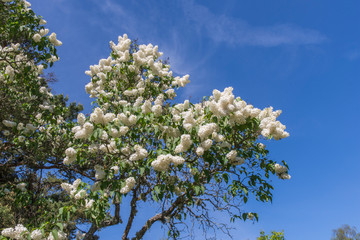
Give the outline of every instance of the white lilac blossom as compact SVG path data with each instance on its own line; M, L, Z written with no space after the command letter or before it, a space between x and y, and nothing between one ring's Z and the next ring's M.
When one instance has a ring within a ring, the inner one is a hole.
M27 126L25 127L27 132L34 132L37 128L32 124L29 123L25 125Z
M105 172L103 167L99 165L96 165L94 168L96 172L95 173L95 178L98 180L100 180L104 178L105 176Z
M191 111L186 111L188 112L183 112L182 117L184 118L183 123L183 127L188 131L190 131L196 124L196 122L193 116L193 112Z
M9 136L10 134L11 133L7 130L3 131L3 133L5 136Z
M76 194L75 194L74 198L77 200L84 198L87 194L86 195L86 190L81 190Z
M198 136L202 139L204 139L211 135L216 131L217 131L218 127L215 123L210 123L200 126L198 133Z
M19 123L17 126L17 130L20 131L24 129L24 124L23 123Z
M119 167L118 166L114 166L110 168L114 171L114 173L116 176L119 172Z
M42 37L39 33L37 33L33 35L32 39L36 42L40 42L40 41Z
M152 106L151 101L147 100L145 100L145 101L141 107L142 111L142 113L146 114L151 112L152 111L152 107L150 106Z
M43 236L41 230L37 229L36 229L32 231L30 236L31 238L31 239L35 240L39 240L43 239Z
M179 153L187 151L191 146L193 142L191 139L191 136L189 134L185 134L181 136L181 140L179 145L177 145L175 149L175 153Z
M231 164L236 166L237 165L241 165L241 164L245 163L245 159L241 157L236 157L235 159L231 161Z
M61 231L57 231L57 237L55 237L53 236L54 232L51 232L48 237L47 240L56 240L54 239L61 240L65 240L67 239L67 235L63 232Z
M279 164L275 164L275 171L278 175L279 174L283 173L287 171L287 167L283 166Z
M27 184L25 183L20 183L15 186L20 190L24 192L26 191L26 188Z
M77 120L78 122L81 126L84 125L84 124L86 120L86 118L84 114L83 113L79 113L77 117Z
M278 121L276 121L276 119L281 113L281 111L276 111L274 112L272 107L264 109L260 114L259 117L260 121L261 119L260 127L262 130L261 134L266 137L270 137L271 136L276 140L277 140L288 137L289 133L285 131L286 127L286 126L282 124Z
M61 46L62 44L62 42L57 39L56 38L56 34L54 33L52 33L49 37L50 42L55 46Z
M202 156L203 155L205 150L204 149L204 148L199 146L196 150L196 153L198 156Z
M85 122L82 126L75 126L72 130L73 133L75 133L74 138L77 139L82 139L90 137L93 132L94 128L94 126L93 124L89 122Z
M259 143L257 144L258 148L263 149L265 149L266 146L262 143Z
M135 153L131 154L129 160L132 161L136 161L145 159L148 155L148 154L147 150L143 148L139 145L135 145L134 147Z
M226 156L226 157L232 165L240 165L244 163L245 163L245 159L241 157L238 157L237 155L237 151L235 150L231 150Z
M185 87L186 84L190 83L189 76L190 75L186 75L182 77L175 77L174 81L172 83L173 86L184 87Z
M237 155L237 151L233 150L231 150L226 156L226 158L230 161L236 160L235 159Z
M93 205L95 201L93 199L89 200L90 199L85 199L85 207L86 209L90 209Z
M290 136L285 130L286 126L275 120L281 113L281 111L273 111L272 107L262 110L255 108L251 105L246 104L246 102L238 98L235 99L235 97L232 92L234 88L228 87L230 88L225 88L223 92L216 90L213 91L213 96L206 103L210 110L215 116L219 117L230 116L230 121L228 122L232 125L236 123L239 124L244 124L248 118L257 118L262 121L260 123L260 128L262 129L261 133L264 137L268 137L272 136L276 140Z
M133 189L135 185L136 182L134 178L132 177L128 177L130 178L127 178L125 183L126 185L122 188L120 189L120 193L123 194L125 194L131 191L131 189Z
M25 137L23 136L19 136L18 138L19 142L24 142L25 141Z
M203 151L206 151L210 149L213 143L213 140L209 139L206 140L201 143L201 147L205 150Z
M19 224L14 227L16 228L6 228L1 231L1 235L8 237L12 239L25 239L27 234L29 234L29 233L28 229L21 224Z
M11 121L7 120L3 120L2 123L7 127L11 128L16 126L17 125L16 122Z
M254 214L250 212L247 214L247 219L252 220L253 220L254 216Z
M135 115L131 115L128 117L125 113L121 113L117 115L117 119L119 120L125 125L130 127L136 124L137 120L137 117Z
M287 179L287 180L291 179L291 177L288 173L288 168L286 166L282 166L282 165L276 163L274 166L275 170L276 175L277 174L279 178L283 179Z
M175 167L176 166L177 166L184 163L185 161L185 159L180 156L174 156L170 154L166 154L168 155L159 155L156 160L151 163L151 166L157 171L164 171L168 169L170 164L173 163Z
M66 183L62 183L61 186L69 195L76 198L74 199L78 199L83 198L87 195L85 190L80 190L78 193L78 188L81 183L81 179L76 179L73 183L73 184Z
M41 36L42 37L43 37L49 33L49 29L41 29L39 33Z
M83 233L79 231L77 231L75 238L77 240L81 240L85 237L86 233Z

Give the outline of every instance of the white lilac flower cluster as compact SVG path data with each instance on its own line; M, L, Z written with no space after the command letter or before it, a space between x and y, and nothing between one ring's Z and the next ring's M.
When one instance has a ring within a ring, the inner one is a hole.
M95 168L95 178L98 180L104 179L106 174L104 169L105 168L99 165L95 165L94 170Z
M8 46L0 47L0 68L1 66L0 75L0 82L2 82L12 90L20 95L22 99L32 102L32 101L41 102L39 105L39 111L48 111L52 112L55 108L55 104L53 104L53 95L48 88L41 86L41 83L39 75L43 73L44 65L40 64L36 65L33 59L29 59L19 43L15 44L12 43ZM9 136L12 133L16 134L20 143L26 140L26 135L34 132L41 128L36 123L32 122L26 123L19 123L9 120L4 120L3 123L5 127L12 128L16 127L17 132L13 129L8 129L2 132L5 136ZM34 95L34 94L29 95L28 92L21 92L15 87L21 84L21 78L18 78L18 74L22 74L24 70L30 68L31 72L27 73L29 76L33 76L31 85L34 89L38 86L38 94ZM33 39L35 42L39 42L41 38L48 34L49 30L48 29L40 28L38 33L34 34ZM20 6L26 11L30 9L31 4L26 1L20 1ZM50 41L57 46L61 45L59 40L56 39L56 35L52 34ZM40 19L40 25L46 24L46 20ZM37 113L33 114L37 116ZM45 122L41 123L45 125Z
M226 157L232 165L240 165L244 163L245 161L245 159L241 157L238 157L237 155L237 151L235 150L231 150L226 156Z
M121 126L118 128L114 128L116 127L111 128L111 130L110 134L112 137L117 138L121 136L123 136L129 131L129 127L125 126Z
M129 112L127 111L128 112L118 114L114 120L115 122L119 124L119 122L123 123L125 125L130 127L136 124L137 120L137 117Z
M285 126L275 119L281 114L280 110L274 112L272 107L261 110L252 106L239 98L235 99L235 98L232 92L233 88L229 87L222 92L215 90L213 92L213 97L206 103L215 116L225 116L230 115L230 119L229 124L233 125L235 123L242 124L246 123L246 119L250 117L253 118L257 118L261 121L260 123L261 133L264 137L268 137L272 136L276 140L288 137L289 133L285 131Z
M111 139L109 144L101 144L98 149L105 153L118 153L118 150L116 145L116 141L115 141L112 139ZM101 136L100 138L103 140L107 140L108 136L106 132L104 131ZM96 147L94 146L92 147L94 147L93 151L95 151Z
M76 160L76 157L77 153L75 149L71 147L70 147L66 149L65 152L66 157L65 158L63 161L63 162L65 165L69 165L70 164Z
M32 124L31 123L27 123L24 127L24 124L22 123L17 123L13 121L7 120L3 120L2 123L8 130L5 130L1 132L6 136L9 136L11 133L11 131L17 135L18 142L21 143L25 141L26 139L24 135L35 132L37 128ZM14 132L14 130L16 126L16 130ZM1 130L1 126L0 124L0 128Z
M136 161L145 159L148 155L148 151L144 148L143 148L139 145L135 145L134 147L135 153L131 154L129 160L132 161Z
M80 125L81 126L76 126L72 128L72 132L75 134L74 137L74 138L78 139L82 139L90 137L93 132L94 128L93 124L89 122L85 122L86 120L85 114L79 113L77 117L77 120ZM102 121L104 116L103 115L102 111L99 109L101 111L96 111L95 115L92 115L92 118L90 119L92 122L97 121ZM98 116L99 114L100 116L100 117Z
M165 146L171 148L169 154L159 154L151 164L152 168L156 171L165 171L169 169L171 163L175 166L185 163L185 157L190 151L195 153L200 158L216 144L224 149L224 153L231 164L235 166L245 163L240 153L232 149L234 145L231 139L225 138L226 134L222 128L224 123L231 126L244 124L250 119L258 119L260 131L253 134L261 134L266 137L272 137L277 140L289 136L285 130L285 126L276 120L282 111L275 111L270 107L263 110L256 108L239 98L235 98L232 87L227 88L222 92L214 89L212 97L200 104L192 104L187 100L182 103L167 108L166 101L174 98L176 94L173 88L183 87L190 82L188 74L182 77L173 77L169 67L157 59L163 54L158 51L158 47L151 45L140 45L138 50L131 49L131 40L125 35L118 37L118 44L110 42L112 52L111 56L105 59L101 59L97 65L93 65L85 73L91 77L91 81L85 86L85 90L93 98L97 98L96 102L98 106L91 112L89 120L82 114L77 115L79 126L72 128L76 139L88 139L97 127L102 130L98 137L88 148L89 152L95 153L99 150L106 154L110 154L127 163L132 167L137 167L137 162L148 159L149 151L145 148L164 146L163 144L152 146L137 142L133 143L127 135L131 131L143 131L139 127L142 123L151 121L151 125L146 127L146 131L154 131L157 139L161 143L166 137ZM107 177L108 172L103 165L94 166L96 182L92 186L92 191L99 189L101 181ZM68 164L75 160L76 151L71 147L66 150L66 157L64 163ZM127 178L126 186L121 189L121 193L128 193L135 185L135 178ZM159 121L165 115L171 119L167 122ZM116 175L119 171L119 167L111 168ZM264 148L260 144L258 148Z
M32 240L45 240L43 239L49 240L53 240L55 239L53 235L53 233L50 233L47 238L44 237L41 230L37 229L34 230L30 233L28 229L21 224L17 224L14 228L6 228L1 231L1 235L5 237L7 237L11 239L28 239L28 235ZM63 232L61 231L57 231L58 235L56 239L61 240L63 240L67 239L67 235Z
M129 105L131 101L135 106L141 106L143 113L153 112L157 115L160 115L162 111L162 104L163 100L157 99L153 107L152 104L153 99L149 98L145 99L142 95L144 95L147 88L157 88L161 85L161 89L168 99L173 99L176 95L174 89L170 88L170 85L177 86L185 86L189 81L189 76L179 77L174 78L173 82L166 84L160 83L154 80L164 77L173 77L168 65L156 60L163 54L158 51L158 47L150 44L146 45L139 45L139 49L132 54L133 61L130 61L130 50L131 40L125 35L118 37L118 45L110 41L110 46L113 52L114 58L110 57L100 60L98 65L92 65L89 70L84 73L92 77L92 81L86 85L85 90L92 97L96 97L100 98L102 96L113 97L112 105ZM147 68L143 76L137 75L133 83L133 79L129 79L126 74L119 72L115 72L119 75L116 80L109 79L107 73L114 70L113 66L118 70L125 67L131 72L139 73L141 68ZM117 97L111 91L115 89L119 90ZM122 83L119 86L117 79L121 79ZM108 90L107 86L111 87Z
M163 110L162 108L164 100L164 96L165 95L161 94L155 99L154 104L151 109L151 110L154 114L155 116L159 116L161 115Z
M28 1L24 0L21 0L20 2L24 8L25 11L31 10L31 5ZM7 2L11 2L14 0L3 0L1 1L5 3Z
M125 183L126 185L122 188L120 189L120 193L123 194L125 194L131 191L131 189L133 189L136 183L135 178L131 177L130 177L126 179Z
M210 123L200 126L200 127L198 131L198 135L200 138L201 139L205 139L211 135L218 130L218 127L216 123Z
M75 238L77 240L81 240L85 237L86 233L83 233L79 231L77 231Z
M172 73L169 66L157 60L162 54L155 45L140 45L137 51L130 53L131 40L125 35L118 37L118 45L110 41L110 46L112 50L112 55L106 59L101 59L98 65L93 65L85 73L93 78L85 87L86 92L92 97L96 97L99 99L106 97L111 100L110 104L116 106L139 107L143 114L153 113L157 117L163 113L163 107L165 100L172 99L176 96L175 91L169 86L178 87L184 87L189 82L189 75L172 78ZM100 124L105 125L110 122L113 124L111 128L104 130L99 140L107 140L109 135L114 138L122 137L129 131L129 127L134 127L138 120L137 116L128 111L121 112L116 115L112 113L104 114L110 103L102 104L102 108L95 108L93 112L90 116L90 121L94 124ZM128 161L132 162L145 159L148 155L147 150L139 145L134 146L135 152L131 153L129 147L122 147L121 152L124 156L128 156ZM78 118L79 125L73 129L76 139L88 138L93 131L92 126L87 133L84 126L86 125L84 117ZM118 153L114 139L111 139L109 144L96 145L91 145L91 151L95 151L99 149L107 153ZM163 134L174 137L179 136L181 132L176 128L160 125L159 128L163 130ZM192 143L189 135L183 137L177 151L186 151ZM116 71L125 68L132 72L139 73L140 68L147 68L142 76L137 75L132 79L128 79L127 75L122 71ZM160 89L162 93L158 94L155 99L146 94L146 88ZM97 179L101 180L106 173L97 165L96 172ZM157 82L163 77L170 77L171 81L167 83ZM119 75L113 80L109 77L109 72L114 72ZM75 159L67 155L67 159ZM178 162L174 160L175 165ZM119 85L119 78L121 81ZM66 163L71 162L67 160Z
M259 119L261 120L260 127L262 130L261 134L266 137L270 137L271 136L276 140L277 140L288 137L289 133L285 131L286 127L286 126L282 124L278 121L276 121L276 118L281 114L281 110L273 111L273 107L268 107L270 108L265 108L259 115Z
M56 38L56 33L52 33L49 37L50 42L55 46L61 46L62 44L63 43Z
M286 166L282 166L282 165L276 163L274 167L275 167L275 172L279 178L288 180L292 178L291 177L288 173L288 168Z
M247 214L247 219L252 220L254 219L254 214L250 212Z
M6 228L2 230L1 235L8 237L12 239L25 239L26 237L29 233L28 229L21 224L19 224L14 227L16 228Z
M169 167L172 162L174 166L177 166L184 163L185 161L185 159L183 157L179 156L174 156L170 154L165 154L167 155L159 155L156 160L151 163L151 166L157 171L166 171Z
M191 135L187 134L183 134L185 135L182 135L180 140L180 144L176 146L175 151L175 153L179 153L187 151L191 146L193 142L191 139Z
M75 198L77 200L81 199L87 196L86 190L81 189L83 190L78 191L78 187L81 183L81 179L76 179L73 183L73 184L66 183L62 183L61 186L70 196Z
M27 191L26 190L26 188L27 184L25 183L20 183L16 185L16 188L23 192Z
M3 120L3 122L1 123L5 124L3 125L9 128L17 127L18 132L19 131L23 130L28 133L30 132L34 132L37 129L33 124L29 123L24 126L24 124L22 123L16 124L18 123L8 120Z
M258 109L247 103L239 98L235 98L232 92L233 88L229 87L222 92L215 90L213 91L213 95L210 100L205 103L213 114L218 117L230 116L229 125L242 124L246 123L246 118L257 118L261 121L260 123L261 133L264 137L268 137L272 136L276 140L288 137L289 133L285 131L285 126L275 119L281 114L280 110L274 112L272 107L266 108L263 110Z
M81 179L77 179L73 182L73 184L63 183L62 182L61 187L72 197L76 200L78 200L86 198L87 194L86 190L82 189L79 191L78 192L78 188L81 183ZM92 199L85 199L85 208L88 209L92 207L95 201Z

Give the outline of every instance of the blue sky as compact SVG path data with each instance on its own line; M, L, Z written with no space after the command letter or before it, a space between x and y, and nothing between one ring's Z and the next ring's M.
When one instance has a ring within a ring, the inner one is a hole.
M211 93L214 88L221 90L228 86L232 86L236 95L260 108L271 106L284 111L280 119L287 127L291 137L280 141L268 143L272 158L277 161L286 160L290 167L291 181L273 180L275 190L273 204L261 204L251 201L243 208L260 213L260 221L256 224L239 222L233 226L235 239L246 240L255 240L261 230L284 230L287 239L294 240L314 239L319 240L330 239L332 230L344 224L360 227L360 207L359 142L360 127L357 122L360 116L360 29L359 0L340 1L322 0L280 0L276 1L260 0L245 1L241 0L203 1L186 0L180 1L151 0L141 1L90 0L86 1L56 0L32 0L32 9L47 20L50 31L54 31L63 44L59 49L60 60L52 70L60 81L52 86L55 92L69 94L70 100L84 103L86 113L90 111L90 101L83 87L90 80L83 72L100 59L109 56L109 40L117 41L117 36L127 33L131 39L138 38L140 43L151 43L158 46L170 60L173 71L180 75L189 73L191 82L179 97L179 101L189 98L194 102ZM105 239L118 238L119 230L113 228L99 233ZM163 234L158 225L144 239L156 239Z

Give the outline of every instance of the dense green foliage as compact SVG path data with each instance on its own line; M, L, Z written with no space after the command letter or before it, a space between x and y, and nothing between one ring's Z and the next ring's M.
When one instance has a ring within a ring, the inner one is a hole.
M43 37L38 43L33 40L33 35L46 29L41 24L42 18L29 9L24 1L15 1L10 3L0 1L0 42L1 46L0 57L0 122L11 121L18 123L16 127L7 127L2 124L0 126L0 210L1 215L0 228L14 226L19 223L32 228L52 221L56 216L59 208L67 204L66 199L59 184L64 179L74 179L74 173L68 169L60 166L66 148L70 140L64 132L59 131L65 124L70 132L72 121L83 107L74 103L67 104L67 99L62 95L52 95L48 89L47 79L41 75L42 70L52 65L51 57L57 58L55 47L47 37ZM25 188L19 188L18 184L26 183ZM32 128L40 129L37 132Z

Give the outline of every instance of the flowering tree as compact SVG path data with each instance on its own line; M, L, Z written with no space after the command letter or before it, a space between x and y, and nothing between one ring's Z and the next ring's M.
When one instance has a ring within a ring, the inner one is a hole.
M51 221L58 214L58 210L66 204L66 197L60 186L62 179L73 179L74 171L63 167L62 159L70 139L67 135L73 125L72 121L82 107L73 103L66 105L67 99L61 95L53 95L48 87L46 80L42 75L44 69L49 67L57 60L56 47L61 45L55 33L49 34L49 30L44 27L45 21L31 10L28 1L0 1L0 107L1 111L0 122L0 228L23 224L31 229ZM5 230L3 235L14 238L20 234L23 228L19 225L18 230L10 232Z
M285 240L284 233L283 231L281 232L272 231L271 234L267 235L266 236L264 231L261 231L260 234L261 236L256 239L259 240Z
M117 44L110 42L111 53L107 59L101 59L97 65L92 65L86 73L91 79L84 89L94 100L94 110L87 116L78 113L76 123L71 121L75 108L71 109L48 91L43 80L37 80L42 68L39 62L50 63L57 58L54 46L62 45L55 35L46 36L47 30L38 25L43 21L32 14L29 19L35 23L26 40L30 42L34 52L7 41L1 50L10 60L2 60L0 80L8 85L2 89L6 97L12 95L6 91L18 85L26 71L21 66L29 66L26 74L31 84L26 83L19 89L23 95L19 101L34 99L26 105L13 102L19 116L11 110L2 118L1 135L2 166L15 177L0 184L2 194L11 193L10 197L20 206L30 204L26 201L35 195L38 201L59 203L57 208L31 212L38 217L51 212L51 219L46 217L32 222L17 218L12 222L16 227L8 226L0 233L5 237L17 239L23 236L35 239L64 239L72 234L72 230L81 223L88 223L89 229L80 229L77 238L93 239L99 229L118 224L123 226L122 239L141 239L155 222L160 222L168 228L169 237L177 238L190 221L195 221L204 229L219 229L228 233L227 225L217 223L208 212L212 210L226 212L232 221L239 219L258 219L258 214L246 211L243 205L252 194L260 202L272 201L272 188L269 178L272 173L283 179L290 179L286 163L278 164L267 157L268 151L262 142L268 139L278 140L289 136L284 127L277 119L281 112L270 107L261 110L252 106L239 97L235 97L231 86L223 91L214 90L211 96L196 104L186 101L182 103L175 102L176 90L189 84L189 76L174 77L169 65L163 62L157 46L150 45L138 45L125 35L119 37ZM153 216L144 222L141 228L133 230L139 208L150 205L156 207ZM34 13L28 9L26 1L3 1L2 6L19 8L20 14ZM58 198L48 194L38 195L34 188L41 189L45 186L52 188ZM24 58L28 59L20 66L11 63L11 59ZM130 213L125 216L120 210L120 206L129 207ZM44 169L51 169L45 173L58 176L55 180L44 175ZM25 179L20 176L31 176L33 180Z

